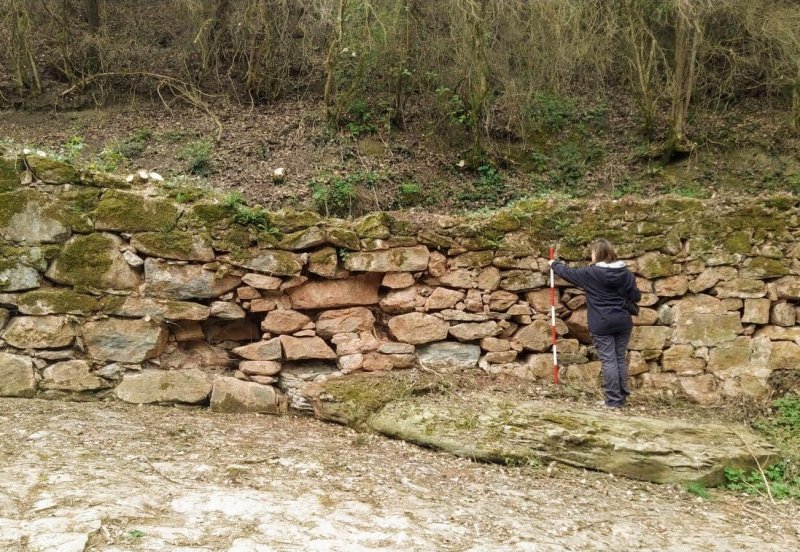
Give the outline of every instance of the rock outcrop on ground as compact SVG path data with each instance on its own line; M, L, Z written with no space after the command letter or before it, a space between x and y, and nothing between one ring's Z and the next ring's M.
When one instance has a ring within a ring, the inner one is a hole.
M349 376L306 388L318 417L480 461L517 465L538 464L551 461L657 483L698 483L712 486L724 483L724 469L758 470L779 459L778 451L744 425L689 421L674 418L637 415L630 411L591 408L577 403L537 400L490 390L479 390L480 385L466 391L448 389L451 380L426 376L413 378L397 377L377 381L373 376Z

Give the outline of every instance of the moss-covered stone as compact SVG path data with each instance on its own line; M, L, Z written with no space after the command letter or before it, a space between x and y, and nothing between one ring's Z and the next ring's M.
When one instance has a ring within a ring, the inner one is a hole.
M738 254L749 254L752 248L752 240L750 232L743 230L733 232L727 236L723 243L726 250L731 253Z
M16 160L0 157L0 193L15 190L20 186L20 177Z
M68 241L46 274L48 278L59 283L98 289L132 289L140 283L139 278L125 262L119 250L122 240L112 234L96 233L83 236L77 236Z
M191 260L209 262L215 260L214 251L201 235L176 230L165 232L148 232L135 234L131 240L131 245L139 251L149 256L159 257L167 259L184 260Z
M291 251L301 250L325 244L327 242L327 238L325 230L318 226L314 226L285 235L278 241L278 246L283 249L293 250Z
M100 171L86 170L81 173L80 177L81 181L84 185L91 186L98 188L124 189L128 189L132 187L131 183L127 181L123 176Z
M134 232L143 231L168 231L175 227L179 214L177 206L169 201L161 199L149 199L137 194L114 190L105 192L94 213L95 225L98 230L108 230Z
M25 157L25 162L35 177L43 182L50 184L63 184L72 183L76 184L80 182L80 178L76 169L70 164L45 157L41 157L36 155L29 155Z
M18 299L18 308L23 314L36 315L59 314L78 314L95 312L102 309L102 302L96 297L89 295L78 293L71 289L61 288L51 288L32 291L20 295Z
M680 265L676 264L673 257L657 253L648 253L640 258L637 263L638 269L638 273L648 279L661 278L676 275L680 269Z
M193 205L184 215L181 219L181 226L185 228L194 228L208 231L227 228L233 223L233 218L229 209L219 203L201 202Z
M353 222L353 229L360 238L369 238L386 239L391 235L390 226L392 223L391 217L386 213L382 212L372 213Z
M0 228L7 226L13 216L22 212L30 201L43 201L43 196L32 191L24 192L12 192L0 193Z
M313 400L316 415L322 418L362 428L372 414L377 412L385 405L405 397L427 393L440 388L444 382L440 376L436 378L426 374L409 373L394 373L390 375L356 374L341 378L330 379L324 383L318 397Z
M327 239L331 244L340 247L351 250L360 250L360 240L358 234L352 230L342 226L331 226L326 229Z
M308 211L283 210L270 213L271 221L274 227L283 232L293 232L314 226L320 222L321 218L318 214Z
M786 275L790 272L788 268L781 260L764 257L754 257L746 260L744 266L740 272L742 278L759 279L765 279L778 278Z

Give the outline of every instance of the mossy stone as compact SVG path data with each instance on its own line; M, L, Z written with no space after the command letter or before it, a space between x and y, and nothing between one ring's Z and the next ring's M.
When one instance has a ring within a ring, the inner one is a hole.
M17 189L21 183L16 160L0 157L0 192L7 192Z
M97 297L79 293L67 288L60 288L56 289L43 289L27 292L18 297L18 309L24 314L36 315L59 314L78 314L94 312L102 310L102 303Z
M150 256L179 260L193 260L207 262L214 261L214 253L210 245L204 242L203 238L197 234L176 230L165 232L147 232L135 234L131 240L131 245L138 250Z
M780 260L766 257L754 257L746 260L744 264L744 268L740 271L742 278L759 279L768 279L781 277L787 275L789 271L788 267L783 264Z
M133 185L120 175L98 171L83 171L81 174L81 182L85 185L92 186L98 188L125 189L130 189Z
M219 203L200 202L191 206L181 219L181 227L209 230L228 228L233 222L233 218L229 209Z
M678 273L681 265L677 265L673 257L657 253L648 253L640 258L637 263L639 274L649 279L672 276Z
M141 195L115 190L105 192L94 213L95 225L98 230L106 230L134 232L141 231L167 231L175 227L179 213L177 206L168 200L146 198Z
M327 237L328 241L333 245L351 250L360 250L360 240L358 234L352 230L342 226L334 226L326 228Z
M66 244L48 272L48 277L62 283L89 288L101 288L108 287L107 274L112 268L114 264L114 256L120 257L117 247L122 241L112 235L96 233L83 236L76 236Z
M30 201L43 201L43 195L33 191L26 191L24 192L10 192L0 193L0 228L6 227L9 223L12 217L17 214L22 212Z
M80 183L80 178L78 171L70 164L45 157L41 157L36 155L29 155L25 157L25 161L28 167L37 179L49 184L55 184Z
M421 244L440 249L452 248L458 246L458 243L451 237L435 231L429 230L422 230L417 235L417 241Z
M728 252L737 254L749 254L752 248L752 239L750 233L744 230L740 230L732 233L724 240L724 247Z
M320 222L321 218L318 214L308 211L282 210L276 212L270 213L270 218L273 225L282 232L293 232L314 226Z
M392 221L388 214L381 212L377 213L372 213L353 222L353 229L360 238L366 238L385 239L391 236L390 226Z

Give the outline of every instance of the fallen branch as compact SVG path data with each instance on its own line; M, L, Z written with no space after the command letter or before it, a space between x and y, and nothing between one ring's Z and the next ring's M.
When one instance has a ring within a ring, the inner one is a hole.
M157 92L165 107L170 107L161 93L162 87L167 87L177 97L203 112L211 118L217 128L216 140L220 140L224 129L220 120L213 112L207 100L211 100L217 97L202 91L192 84L170 76L148 72L106 72L90 75L83 78L77 83L62 92L59 96L64 96L72 92L76 89L84 87L96 80L109 77L121 77L125 78L138 77L149 78L158 81Z

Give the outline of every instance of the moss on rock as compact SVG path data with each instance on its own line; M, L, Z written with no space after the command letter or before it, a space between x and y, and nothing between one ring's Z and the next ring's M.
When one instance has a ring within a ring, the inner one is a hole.
M80 183L80 177L77 170L70 164L45 157L41 157L36 155L29 155L25 157L25 162L35 177L43 182L50 184Z
M105 275L112 268L113 260L112 254L116 253L116 244L112 236L98 233L84 236L77 236L66 244L48 273L48 276L59 282L92 288L104 288L106 283Z
M97 229L134 232L141 231L168 231L175 227L179 214L177 206L168 200L144 198L140 195L116 190L110 190L105 193L94 211L95 225Z
M338 247L342 247L351 250L360 250L360 240L357 233L343 226L334 226L326 228L327 238L330 243Z
M102 302L96 297L76 292L71 289L59 288L55 289L43 289L27 292L18 297L18 307L23 314L37 315L58 314L77 314L95 312L102 309Z
M276 212L270 213L270 218L273 226L282 232L287 233L305 229L316 225L321 221L321 217L316 213L309 211L282 210Z
M20 177L16 160L0 157L0 192L6 192L17 189L20 185Z
M165 232L148 232L135 234L132 238L131 243L136 249L150 256L160 257L168 259L185 260L195 260L209 262L214 260L214 253L210 245L204 242L202 238L196 234L175 230Z

